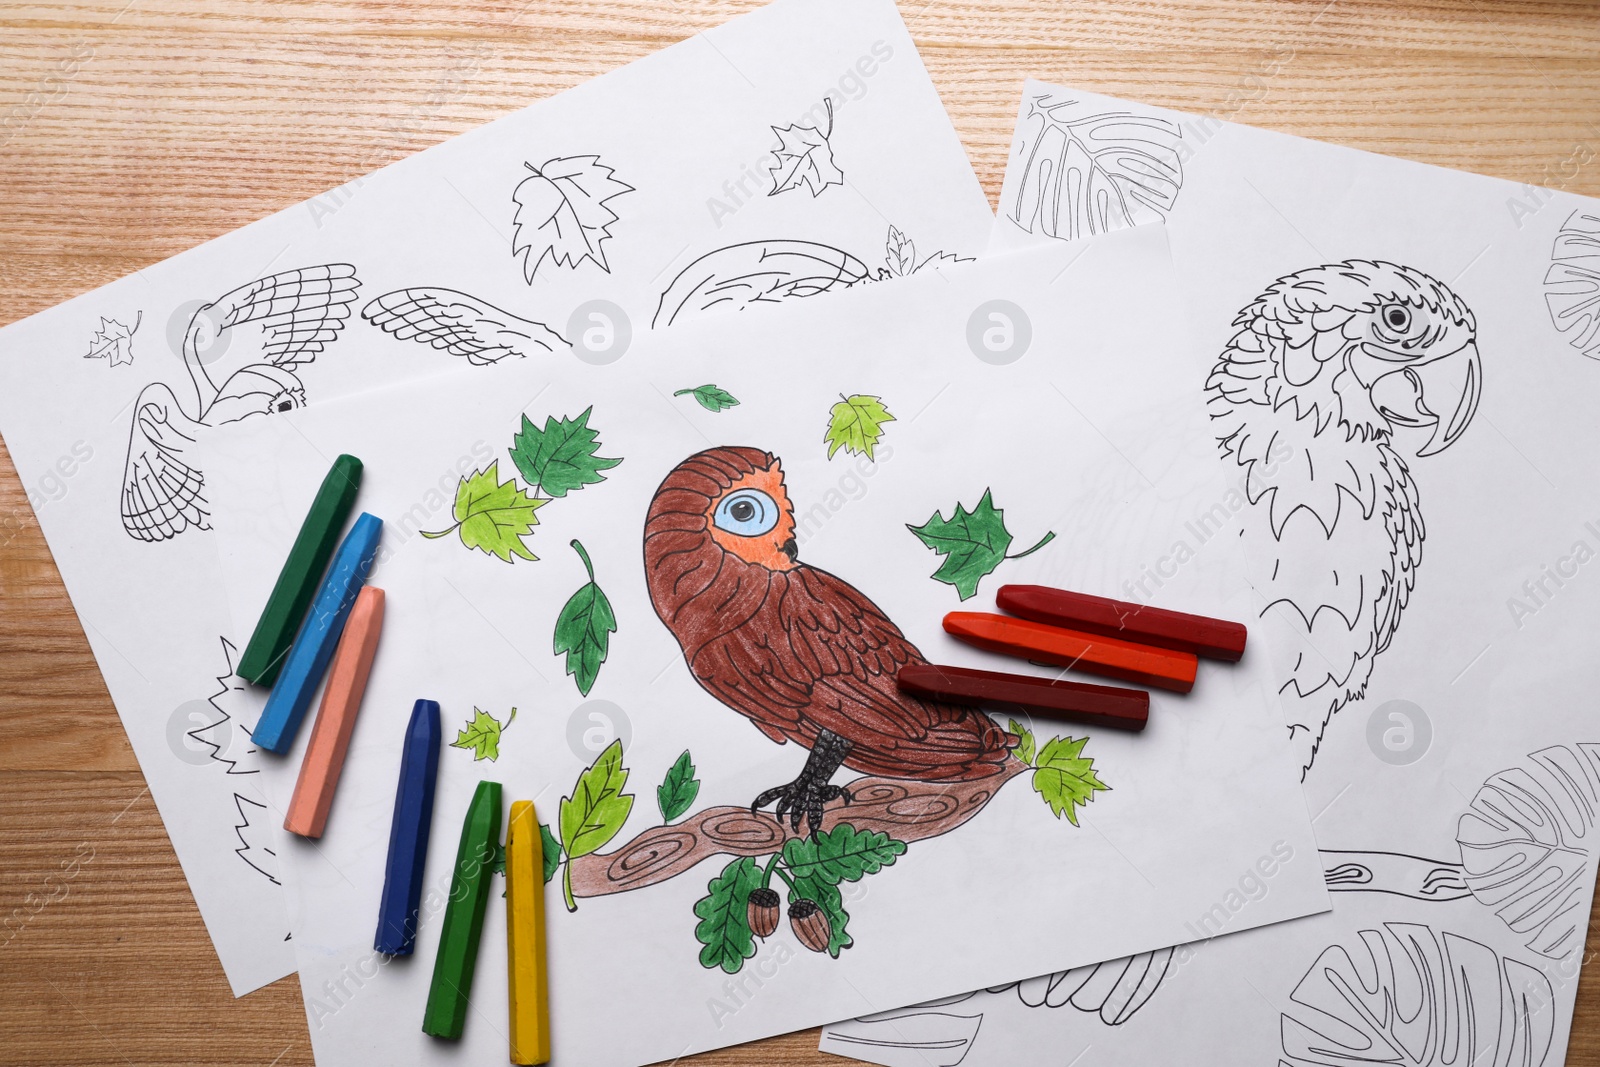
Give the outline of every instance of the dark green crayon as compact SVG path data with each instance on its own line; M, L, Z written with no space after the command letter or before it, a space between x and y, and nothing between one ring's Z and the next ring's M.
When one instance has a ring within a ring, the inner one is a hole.
M354 504L362 473L362 462L354 456L340 455L333 463L310 508L260 618L240 660L236 673L258 685L271 686L275 681L314 596Z
M500 834L501 818L501 784L482 780L477 788L465 818L422 1024L422 1032L439 1038L458 1039L462 1034L469 1007L470 993L481 933L492 884L491 865Z

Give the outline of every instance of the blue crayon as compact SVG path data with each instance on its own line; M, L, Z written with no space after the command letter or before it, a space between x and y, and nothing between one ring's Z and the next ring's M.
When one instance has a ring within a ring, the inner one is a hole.
M293 644L251 736L257 747L282 755L291 747L339 640L349 612L372 567L382 530L382 520L363 512L338 547L328 573Z
M396 796L375 945L376 952L391 956L412 954L415 941L442 736L439 703L421 698L415 702L406 735Z

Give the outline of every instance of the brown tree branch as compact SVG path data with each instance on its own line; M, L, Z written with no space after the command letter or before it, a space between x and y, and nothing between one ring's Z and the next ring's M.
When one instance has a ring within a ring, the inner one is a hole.
M721 806L705 810L681 823L648 829L617 850L571 860L571 884L576 897L592 897L628 891L668 880L717 855L762 856L780 850L788 839L805 836L778 822L770 813L752 814L747 807ZM846 785L854 798L847 807L841 800L828 806L824 813L823 830L845 821L860 830L879 830L906 843L939 836L959 827L983 809L1003 785L1029 768L1013 755L997 774L978 780L959 782L929 782L873 777L860 778Z

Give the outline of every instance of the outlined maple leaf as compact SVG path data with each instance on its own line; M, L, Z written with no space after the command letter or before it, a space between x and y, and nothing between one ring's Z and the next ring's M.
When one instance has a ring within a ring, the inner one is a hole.
M830 422L823 439L828 445L829 460L841 447L849 454L863 454L870 460L875 460L874 451L883 432L882 425L896 420L877 396L857 395L843 398L830 409Z
M990 490L986 489L978 504L969 512L958 501L949 520L944 519L938 510L921 526L908 525L908 529L929 548L945 557L932 578L955 587L962 601L976 594L979 583L1005 560L1022 558L1036 551L1055 538L1053 530L1026 551L1013 555L1005 554L1013 539L1005 525L1003 510L994 506Z
M805 185L815 198L830 185L843 185L844 173L834 162L830 140L833 129L833 110L831 101L824 99L824 105L827 117L827 130L793 124L786 127L771 126L780 143L773 151L774 163L768 168L774 179L774 186L768 195L773 196Z
M514 214L513 255L522 257L525 280L531 284L539 267L548 257L554 265L574 270L587 258L609 274L603 242L610 237L609 226L619 218L606 202L635 188L613 177L613 169L600 163L598 155L552 158L539 167L524 162L531 175L518 184L511 197L518 208Z
M117 320L101 316L99 328L92 339L90 348L84 358L91 359L107 359L110 367L133 363L132 338L142 321L142 310L130 328Z
M466 548L475 548L511 564L513 555L532 561L538 560L522 539L530 534L539 521L534 511L548 500L531 496L511 479L503 483L498 480L497 460L486 468L460 479L453 514L455 524L441 531L421 531L424 538L442 538L455 531Z

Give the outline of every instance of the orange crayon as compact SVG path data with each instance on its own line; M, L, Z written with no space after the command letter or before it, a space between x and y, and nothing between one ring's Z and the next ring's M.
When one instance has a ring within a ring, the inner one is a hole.
M355 600L333 658L322 699L284 822L284 829L307 838L319 838L323 833L376 650L383 619L385 602L383 589L365 585Z
M1033 661L1052 664L1130 682L1185 693L1192 689L1197 671L1197 658L1194 654L987 613L951 612L943 619L946 632L976 647Z

